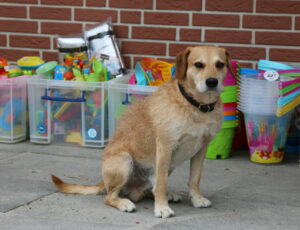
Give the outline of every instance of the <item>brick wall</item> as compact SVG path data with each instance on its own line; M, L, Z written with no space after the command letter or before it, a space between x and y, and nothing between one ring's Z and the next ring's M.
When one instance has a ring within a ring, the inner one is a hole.
M258 59L267 59L286 62L300 62L300 1L294 0L164 0L0 0L0 56L13 61L25 55L38 55L47 60L53 60L57 59L55 40L55 34L65 34L80 33L87 25L102 21L111 16L122 54L127 67L131 68L135 62L145 55L173 61L176 53L188 46L202 44L215 44L227 48L235 59L240 60L244 66L254 66Z

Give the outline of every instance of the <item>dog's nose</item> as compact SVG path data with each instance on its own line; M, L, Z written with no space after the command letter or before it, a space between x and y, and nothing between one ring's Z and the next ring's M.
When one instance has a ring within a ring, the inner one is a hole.
M209 78L206 80L206 84L209 88L213 88L217 86L218 84L218 79L214 78Z

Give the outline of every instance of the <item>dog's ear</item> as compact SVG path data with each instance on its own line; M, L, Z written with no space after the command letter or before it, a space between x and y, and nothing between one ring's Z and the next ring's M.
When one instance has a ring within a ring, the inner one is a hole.
M186 74L188 62L187 61L189 55L191 51L191 48L189 47L177 54L176 59L176 71L175 76L178 80L182 80L186 78Z
M232 64L231 63L232 59L230 54L225 48L226 61L226 65L228 69L232 75L232 76L236 76L235 75L232 69Z

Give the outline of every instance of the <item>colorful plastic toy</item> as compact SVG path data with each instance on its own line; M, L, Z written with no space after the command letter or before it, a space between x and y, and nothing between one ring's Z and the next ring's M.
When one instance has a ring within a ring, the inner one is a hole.
M47 79L52 79L55 69L58 63L55 61L51 61L49 62L48 62L40 66L36 71L36 73L42 75Z
M64 80L64 76L63 78L64 75L68 70L66 66L63 66L59 65L55 67L54 74L54 80Z
M63 74L63 78L66 80L73 80L75 77L73 73L74 72L72 72L68 71L70 72L66 72Z
M162 61L151 58L143 58L141 61L136 63L135 70L135 74L131 77L130 82L139 85L143 85L158 86L169 80L174 76L175 72L175 64Z
M66 137L65 141L69 143L76 143L81 146L83 145L82 138L82 136L80 132L72 132Z
M13 124L15 126L19 120L22 114L24 105L21 98L13 98L12 100L12 104L9 102L7 102L3 108L2 114L0 116L0 129L4 130L5 131L10 131Z
M8 64L7 65L7 60L3 58L0 58L0 79L6 79L8 74L7 68Z
M72 102L64 102L62 105L54 115L54 118L58 120L59 120L59 117L71 106Z
M36 69L38 69L44 62L40 57L34 56L26 56L24 57L23 57L17 61L18 66L22 69L24 75L31 75L35 73Z
M85 53L77 53L73 54L68 54L64 56L64 64L67 66L71 66L69 67L76 68L82 70L85 65L87 65L88 61L88 59Z
M19 67L15 66L8 66L8 78L18 77L19 76L23 75L23 72Z

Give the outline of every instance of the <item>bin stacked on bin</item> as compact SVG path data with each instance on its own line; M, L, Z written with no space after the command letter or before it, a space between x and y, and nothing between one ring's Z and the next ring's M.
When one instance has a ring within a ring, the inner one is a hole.
M240 70L239 63L236 61L232 61L231 65L232 67L232 74L229 70L224 81L224 91L221 95L221 99L223 103L224 116L223 120L222 129L217 135L211 142L209 146L208 150L206 154L206 158L215 159L219 158L224 159L229 157L233 139L235 132L235 128L238 124L237 97L237 80Z
M241 75L240 82L240 91L238 108L245 114L245 123L250 156L251 161L259 163L278 163L282 161L284 152L284 148L289 127L291 115L293 113L289 112L280 117L276 116L278 96L278 81L269 81L265 79L264 72L261 73Z

